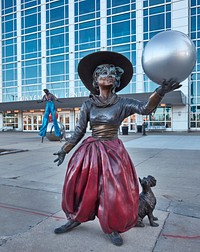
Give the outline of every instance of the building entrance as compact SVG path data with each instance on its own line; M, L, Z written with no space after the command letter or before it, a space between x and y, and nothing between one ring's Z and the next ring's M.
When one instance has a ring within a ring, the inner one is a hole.
M64 125L66 131L69 131L70 129L70 112L62 112L60 113L59 113L58 117L58 121Z
M23 113L23 131L39 131L40 127L42 124L42 118L43 114L41 113Z

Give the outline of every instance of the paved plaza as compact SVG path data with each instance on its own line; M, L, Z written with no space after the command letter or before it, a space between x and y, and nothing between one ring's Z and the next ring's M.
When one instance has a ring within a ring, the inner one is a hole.
M124 245L120 247L112 245L107 235L102 232L97 218L93 221L84 223L68 233L60 235L54 235L54 229L67 221L61 209L61 195L67 162L74 151L67 155L63 164L58 168L54 162L53 153L59 150L65 141L50 141L45 138L43 144L37 133L7 132L0 132L0 241L0 252L103 252L107 251L114 252L198 252L200 247L200 133L147 133L146 137L139 133L119 136L124 143L132 159L139 177L153 175L157 180L157 184L153 191L157 199L157 204L154 212L158 219L159 227L150 227L147 217L144 220L145 228L135 227L123 234ZM5 150L10 151L8 155Z

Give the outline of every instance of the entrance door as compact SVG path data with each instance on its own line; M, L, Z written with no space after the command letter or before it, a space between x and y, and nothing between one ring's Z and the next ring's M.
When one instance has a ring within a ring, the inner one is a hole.
M70 131L70 112L61 112L63 113L59 113L59 116L58 121L64 125L66 131Z
M23 116L23 127L24 131L39 131L40 127L42 124L42 112L41 114L35 113L24 113Z

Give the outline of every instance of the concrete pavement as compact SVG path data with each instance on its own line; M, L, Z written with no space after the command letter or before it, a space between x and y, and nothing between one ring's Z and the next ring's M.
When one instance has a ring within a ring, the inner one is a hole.
M0 149L13 149L13 154L0 155L0 252L62 252L66 251L75 252L128 251L157 252L186 252L190 251L195 252L199 251L200 243L200 133L170 134L165 133L153 134L147 132L147 136L138 133L120 137L123 141L134 163L138 176L142 177L150 174L156 177L157 185L153 190L157 200L155 214L158 218L159 227L150 227L147 218L143 219L146 227L142 228L135 227L122 235L125 244L121 247L113 246L109 239L101 230L98 220L82 224L71 232L61 235L55 235L53 230L67 221L61 209L61 192L67 164L72 152L66 158L65 162L58 168L52 161L56 158L52 154L61 148L63 143L57 142L50 142L46 138L42 144L40 137L34 133L8 132L0 132Z

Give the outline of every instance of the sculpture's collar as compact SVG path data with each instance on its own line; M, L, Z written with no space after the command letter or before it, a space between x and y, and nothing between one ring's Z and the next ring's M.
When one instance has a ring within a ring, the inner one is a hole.
M111 94L106 100L102 98L102 97L98 95L90 94L90 99L94 105L95 104L98 107L107 107L117 103L119 100L119 96L118 98L117 94Z

